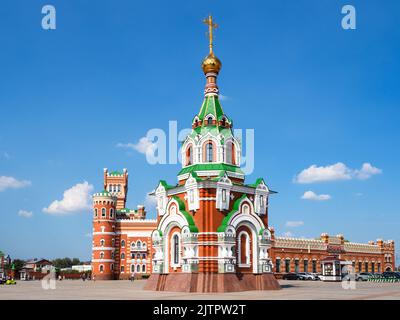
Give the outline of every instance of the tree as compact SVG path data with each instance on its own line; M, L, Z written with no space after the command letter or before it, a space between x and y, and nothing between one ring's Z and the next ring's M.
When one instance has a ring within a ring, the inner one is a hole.
M65 268L69 268L73 266L71 265L76 265L80 264L80 260L78 258L74 258L72 259L68 257L64 257L66 258L59 258L52 260L53 265L57 268L61 269Z
M17 272L21 270L25 264L25 261L20 259L15 259L14 258L13 263L15 267L15 269Z

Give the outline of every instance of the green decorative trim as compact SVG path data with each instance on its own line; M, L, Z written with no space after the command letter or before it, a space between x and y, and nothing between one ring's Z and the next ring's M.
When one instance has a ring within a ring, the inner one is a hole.
M189 166L182 168L178 175L181 175L187 173L191 173L197 171L210 171L217 170L228 171L237 173L242 174L244 174L242 170L238 167L235 166L222 163L205 163L203 164L197 164Z
M179 211L182 213L187 221L189 226L189 230L192 232L198 232L198 230L197 226L196 226L192 216L186 211L185 204L180 198L176 196L172 196L172 200L173 198L178 204Z
M256 187L254 188L258 187L259 184L264 183L265 185L264 179L262 178L258 178L254 184L249 184L248 186L252 187Z
M111 194L106 190L104 190L98 193L95 194L98 196L110 196Z
M132 210L128 208L124 208L116 211L118 212L116 213L130 213ZM133 211L135 211L134 209Z
M167 190L175 188L175 186L170 185L164 180L160 180L159 183L160 184Z
M217 232L225 232L226 229L229 221L233 215L234 214L239 210L239 206L242 200L248 197L246 196L248 195L244 194L234 202L232 210L226 215L222 221L220 226L217 228Z
M114 171L110 173L109 172L109 176L121 176L124 174L118 171Z

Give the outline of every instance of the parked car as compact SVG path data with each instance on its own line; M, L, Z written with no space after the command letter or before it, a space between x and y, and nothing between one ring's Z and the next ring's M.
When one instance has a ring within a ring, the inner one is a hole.
M314 276L314 280L317 280L315 281L320 280L321 280L320 275L321 277L321 274L315 273L309 273Z
M301 273L298 273L300 281L301 280L314 280L314 276L312 274L304 272L299 272Z
M300 278L300 276L296 273L287 273L283 275L282 278L284 280L299 280Z
M400 272L390 272L386 271L388 272L383 272L382 276L385 278L393 278L400 279Z
M356 274L356 281L367 281L370 276L372 276L372 273L365 272L361 272L361 273Z

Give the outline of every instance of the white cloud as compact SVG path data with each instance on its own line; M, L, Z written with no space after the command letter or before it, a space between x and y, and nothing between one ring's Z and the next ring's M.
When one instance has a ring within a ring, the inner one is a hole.
M62 200L56 200L51 203L47 208L43 208L44 212L49 214L60 215L73 213L83 211L89 210L91 207L91 192L94 186L85 181L83 183L79 183L64 192Z
M27 218L31 218L33 216L33 212L31 211L23 210L19 210L18 213L19 216Z
M302 221L287 221L286 223L286 227L296 227L303 226L304 224L304 222Z
M348 168L344 163L339 162L333 165L323 166L317 167L317 165L312 165L308 168L303 170L294 178L294 182L302 184L331 181L350 180L354 178L357 178L361 180L365 180L369 178L373 175L380 174L382 170L372 166L370 163L364 163L360 170Z
M323 166L319 167L313 165L308 168L301 171L295 178L295 182L304 184L307 183L312 183L326 181L348 180L351 179L351 172L349 168L344 164L338 161L338 163L324 167Z
M158 199L154 196L152 196L148 194L147 193L144 204L147 210L154 209L156 208L157 200Z
M145 154L154 154L154 153L157 148L157 144L153 142L146 137L141 137L143 138L140 138L138 143L134 144L135 143L125 143L127 144L122 143L118 143L117 146L123 148L128 149L132 149L140 153Z
M374 175L382 173L382 170L378 168L374 167L369 163L365 163L361 166L363 167L359 170L356 170L355 173L356 177L361 180L365 180L369 178Z
M5 190L8 189L16 189L25 187L31 185L31 182L27 180L17 180L16 178L7 176L0 176L0 192Z
M322 201L331 199L331 196L327 194L322 194L318 195L312 191L306 191L301 198L305 200L311 200L318 201Z

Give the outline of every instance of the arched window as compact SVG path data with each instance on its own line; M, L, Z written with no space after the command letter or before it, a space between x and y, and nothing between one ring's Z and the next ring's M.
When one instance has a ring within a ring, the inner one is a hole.
M121 259L125 259L125 253L121 253Z
M114 214L114 209L112 208L110 208L109 213L110 218L113 218Z
M212 162L213 160L213 145L210 141L208 144L207 142L206 149L206 162Z
M137 265L136 268L136 270L139 274L140 272L140 265Z
M104 252L100 252L100 259L104 259Z
M120 192L121 190L121 185L119 183L117 191Z
M192 146L190 146L187 148L186 157L186 161L187 163L185 164L189 165L193 164L193 150Z
M138 250L141 250L142 247L142 243L139 239L136 244Z
M121 247L124 248L125 246L125 240L121 240Z
M114 264L111 264L110 267L111 270L114 270Z
M244 265L250 265L250 238L248 233L244 231L242 231L239 235L239 246L238 251L239 255L238 260L239 260L239 264Z
M101 214L102 218L105 218L106 216L106 209L104 208L101 209Z
M248 214L250 212L250 208L248 204L244 204L242 207L242 213Z
M233 143L234 142L228 142L226 145L226 151L225 149L226 155L226 162L230 164L236 164L235 157L235 147Z
M226 121L225 117L223 117L221 122L221 126L225 127L226 125Z
M112 192L112 185L108 185L108 191L111 192Z
M111 258L114 259L115 255L115 254L112 250L111 254Z
M142 272L145 273L146 271L146 265L142 265Z
M104 246L105 245L105 241L106 240L102 239L100 241L100 246Z
M176 233L173 237L172 241L173 255L173 263L175 264L179 264L179 237Z
M207 118L207 123L208 125L212 125L213 123L213 119L211 116Z
M102 265L99 266L99 271L102 273L104 270L104 266Z
M124 266L122 264L121 269L122 274L124 271Z
M94 210L94 216L97 217L98 217L98 210L96 207Z

